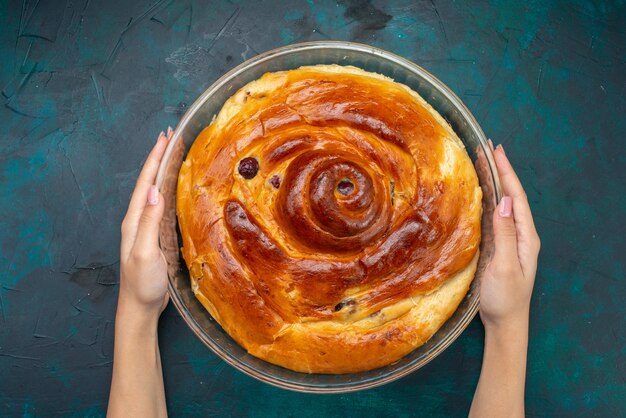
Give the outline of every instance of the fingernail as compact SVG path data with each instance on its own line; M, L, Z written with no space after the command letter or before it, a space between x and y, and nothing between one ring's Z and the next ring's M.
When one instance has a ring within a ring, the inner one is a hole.
M496 148L496 149L500 149L502 152L502 153L506 155L506 154L502 145L503 144L499 144Z
M501 200L499 206L499 213L501 217L510 217L512 214L512 198L509 196L504 196Z
M492 151L494 150L494 146L492 140L490 139L488 139L488 143Z
M159 202L159 193L158 189L156 185L152 185L149 190L148 192L148 196L147 203L150 205L157 205Z
M173 133L173 129L169 126L168 125L167 135L168 139L171 138L171 137Z
M165 138L165 134L162 130L157 139L157 143L160 139L161 141L161 138Z

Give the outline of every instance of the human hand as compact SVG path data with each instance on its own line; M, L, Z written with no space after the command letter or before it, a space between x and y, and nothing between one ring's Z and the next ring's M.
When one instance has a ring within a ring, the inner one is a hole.
M537 260L540 247L540 240L535 228L529 204L523 188L501 145L494 150L494 157L504 192L504 196L493 214L493 225L495 240L495 253L482 278L480 289L480 317L487 331L500 329L518 325L527 326L530 302L537 266ZM493 144L489 141L492 148Z
M157 331L158 318L168 302L167 285L167 264L159 245L159 227L164 211L164 200L154 183L160 163L173 132L169 127L167 134L161 132L154 147L151 151L138 178L127 213L121 225L120 266L120 287L116 318L113 372L107 417L141 416L166 417L167 413Z
M132 195L128 210L121 227L120 266L120 286L118 310L131 311L133 315L143 315L156 321L168 302L167 285L167 264L159 246L159 224L164 214L164 200L155 184L156 177L159 165L169 141L174 133L169 127L167 134L161 132L154 147L151 151L138 178L135 189Z

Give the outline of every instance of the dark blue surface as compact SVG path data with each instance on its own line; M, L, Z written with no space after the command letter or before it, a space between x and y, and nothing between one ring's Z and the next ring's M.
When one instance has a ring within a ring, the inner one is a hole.
M527 390L528 416L626 416L625 255L625 180L626 7L623 1L499 1L487 2L399 1L283 2L175 1L1 0L0 5L0 77L4 106L0 106L0 203L0 416L100 416L105 413L111 372L113 325L119 277L119 226L142 162L160 130L176 123L188 105L222 73L262 51L297 41L332 39L365 42L399 54L426 68L452 88L474 113L487 135L505 146L526 187L543 245L532 308ZM223 415L246 416L466 416L480 369L483 333L478 319L442 356L410 376L381 388L348 395L316 396L287 392L256 382L225 365L197 341L171 306L162 316L160 336L170 416Z

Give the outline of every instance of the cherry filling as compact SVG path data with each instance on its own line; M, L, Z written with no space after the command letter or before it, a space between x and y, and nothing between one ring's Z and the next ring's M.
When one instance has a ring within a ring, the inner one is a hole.
M259 162L255 158L251 157L246 157L239 162L238 169L239 174L244 178L248 180L254 178L257 174L259 170Z
M354 185L350 180L344 179L337 184L337 192L344 196L348 196L354 192Z
M273 187L277 189L280 187L281 181L279 176L278 175L274 175L270 178L270 182Z
M337 312L341 310L345 307L348 306L352 306L356 304L356 302L354 299L348 298L350 299L347 299L338 303L334 308L335 312Z

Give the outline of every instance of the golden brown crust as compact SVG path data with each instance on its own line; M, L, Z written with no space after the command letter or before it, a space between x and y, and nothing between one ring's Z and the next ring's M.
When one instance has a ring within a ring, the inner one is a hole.
M297 371L316 373L345 373L368 370L390 364L427 341L453 313L464 296L475 273L480 237L481 192L475 171L463 145L447 123L415 92L382 76L351 67L319 66L268 74L242 88L227 101L217 118L197 138L180 170L177 198L177 211L183 239L183 254L190 271L195 295L225 330L254 356Z

